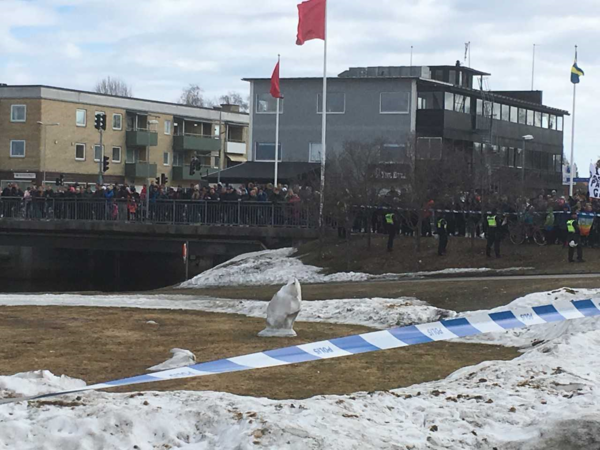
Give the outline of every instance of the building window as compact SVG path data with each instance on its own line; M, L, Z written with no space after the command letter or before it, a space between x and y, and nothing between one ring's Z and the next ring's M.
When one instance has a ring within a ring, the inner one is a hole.
M168 167L170 158L168 152L164 152L163 155L163 165Z
M549 117L550 116L546 113L542 113L542 128L548 129Z
M441 159L442 155L442 148L443 146L441 137L418 137L416 145L416 159L425 160L437 160Z
M484 101L484 116L490 118L492 117L493 109L493 103L490 101Z
M309 162L314 163L320 163L321 161L321 151L322 147L321 143L310 143L309 146Z
M124 161L128 164L132 164L135 163L135 150L130 148L127 148L126 151L126 161Z
M534 125L534 111L528 110L527 113L527 125L532 126Z
M454 70L449 70L449 83L455 85L456 83L456 71Z
M406 161L406 148L404 145L394 144L384 144L382 149L381 156L381 162L388 163L398 163Z
M84 127L86 126L87 112L85 109L77 109L76 112L76 126L80 127Z
M515 167L515 148L511 147L509 147L508 150L508 166L511 167Z
M101 161L103 153L103 150L104 146L101 147L100 145L94 145L94 161L97 162Z
M500 120L501 120L501 104L497 103L493 103L493 119Z
M84 144L75 144L75 160L80 161L85 161L85 155L86 145Z
M479 99L477 99L476 104L476 114L480 116L484 115L483 114L483 100Z
M17 158L23 158L25 157L26 147L26 141L22 140L13 140L11 141L10 142L10 157Z
M164 133L165 135L169 135L171 134L171 130L172 122L169 120L165 120L164 125Z
M557 130L559 131L563 131L563 116L558 116L557 119Z
M542 125L542 113L540 112L534 112L534 125L537 127L541 127Z
M121 147L112 147L112 162L115 163L121 163Z
M256 143L256 147L255 158L256 161L275 161L275 143ZM278 152L278 160L281 161L282 157L281 143L280 142Z
M510 109L510 121L513 123L518 123L518 116L519 118L518 108L513 106L511 106Z
M527 120L527 110L520 108L519 107L518 118L518 123L521 124L526 124Z
M11 122L26 122L26 105L11 105Z
M562 160L562 155L560 154L555 154L557 155L552 155L553 157L553 161L554 171L558 173L562 173L562 165L563 167Z
M471 112L471 97L467 96L464 96L464 111L466 114L470 114Z
M516 148L515 157L515 167L518 168L523 168L523 150L519 148Z
M122 130L122 115L120 114L113 114L112 119L112 129L115 130Z
M438 110L443 109L443 97L441 92L420 92L418 99L418 109L433 109Z
M182 167L184 164L184 153L182 152L174 152L173 155L173 166L176 167Z
M510 106L508 105L502 105L501 108L501 120L505 121L509 121L510 119Z
M554 115L549 115L549 129L554 130L556 130L556 116Z
M327 113L338 114L345 114L345 94L343 93L328 92L327 97ZM322 113L322 94L317 94L317 113L320 114Z
M256 104L256 113L263 114L276 114L276 99L271 96L269 92L264 94L258 94ZM280 99L279 111L282 115L284 108L284 100Z
M380 114L405 114L409 112L409 92L384 92L380 94Z
M454 94L449 92L445 92L444 97L444 109L449 111L453 111L454 109Z
M459 94L455 94L454 97L454 111L459 112L465 112L465 96Z

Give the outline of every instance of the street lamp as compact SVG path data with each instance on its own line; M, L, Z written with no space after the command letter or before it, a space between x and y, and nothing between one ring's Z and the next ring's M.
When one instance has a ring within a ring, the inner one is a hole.
M61 124L59 123L45 123L41 121L37 121L37 124L41 125L43 128L44 132L43 141L44 139L43 158L43 183L41 184L45 185L46 181L46 143L47 127L50 126L58 126Z
M530 141L534 140L534 136L532 135L524 135L523 137L522 135L523 145L523 150L522 169L521 173L522 183L522 195L524 195L525 187L525 163L526 159L525 146L526 141Z

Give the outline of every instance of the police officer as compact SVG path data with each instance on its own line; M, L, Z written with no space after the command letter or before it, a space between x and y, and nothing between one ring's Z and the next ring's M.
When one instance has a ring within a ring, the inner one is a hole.
M391 212L385 214L386 229L388 233L388 238L387 251L392 253L394 240L397 232L397 224L395 214Z
M446 249L448 242L448 229L447 231L448 225L446 219L443 217L437 221L436 225L436 229L438 236L439 240L438 249L438 256L442 256L446 253Z
M567 222L567 230L568 234L567 238L568 246L568 254L569 262L574 262L574 258L575 247L577 250L577 262L584 262L583 258L583 254L581 242L580 229L578 223L577 217L577 213L573 212L570 219Z
M486 229L487 236L487 240L486 253L487 257L491 257L491 249L493 245L496 258L500 258L500 244L502 236L501 226L503 225L501 216L497 214L497 210L494 208L491 213L491 214L487 216L487 231Z

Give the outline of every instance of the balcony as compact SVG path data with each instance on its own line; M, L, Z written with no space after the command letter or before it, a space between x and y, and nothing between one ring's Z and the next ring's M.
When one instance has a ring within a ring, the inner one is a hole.
M220 152L221 142L220 140L210 136L190 135L178 136L174 136L173 141L173 149L176 151L192 151L204 153Z
M158 140L158 134L155 132L143 130L135 130L137 131L128 130L126 133L126 140L127 146L132 147L136 147L157 146Z
M125 176L129 178L155 178L157 175L157 164L151 164L140 162L135 163L125 163Z
M172 179L179 181L200 181L202 177L206 177L208 168L209 172L210 173L215 170L209 166L204 166L198 171L196 171L194 175L190 175L190 167L191 166L187 165L182 167L173 167L172 172Z
M228 141L227 144L226 150L227 154L244 155L246 154L246 143L242 142Z

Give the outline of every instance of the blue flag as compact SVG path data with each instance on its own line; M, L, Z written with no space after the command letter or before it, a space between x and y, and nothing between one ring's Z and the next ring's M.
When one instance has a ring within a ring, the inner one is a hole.
M580 77L584 75L584 71L580 68L579 67L577 63L577 51L575 55L575 60L573 65L571 69L571 82L574 84L578 84L580 81Z

